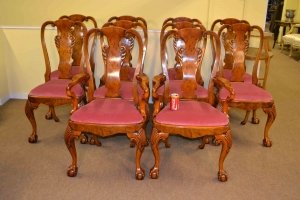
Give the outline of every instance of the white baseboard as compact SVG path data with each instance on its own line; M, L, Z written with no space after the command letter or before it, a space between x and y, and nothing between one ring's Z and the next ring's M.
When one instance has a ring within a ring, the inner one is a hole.
M26 93L12 93L14 94L9 94L11 95L7 96L0 98L0 106L5 104L9 99L26 99L28 98L28 94Z
M0 98L0 106L4 105L10 98L9 96L5 96L5 97Z

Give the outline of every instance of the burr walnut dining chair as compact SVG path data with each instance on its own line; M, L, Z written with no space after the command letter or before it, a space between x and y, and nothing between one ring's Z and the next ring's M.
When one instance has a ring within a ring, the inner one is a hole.
M134 35L129 35L132 37L123 38L123 42L124 52L125 52L122 59L122 64L120 70L120 81L122 82L120 90L120 94L122 95L122 98L133 101L133 95L132 91L134 86L133 78L138 74L143 73L144 60L146 53L148 40L148 36L146 27L138 21L134 20L131 21L127 20L119 19L112 22L107 22L101 27L110 27L114 26L123 28L127 30L133 29L137 31L142 30L142 34L140 34L142 41L143 46L142 67L137 69L132 60L132 57L135 57L132 52L136 53L135 49L137 49L134 44L135 40ZM94 98L105 98L107 90L105 86L105 82L107 74L107 68L104 68L104 73L101 77L99 86L97 89L95 86ZM101 145L99 138L93 137L89 139L85 133L80 142L84 143L88 141L91 144ZM100 46L104 47L106 42L102 39L100 42ZM138 88L142 94L140 86ZM145 101L147 102L150 100L148 99Z
M46 21L41 28L41 38L42 48L44 56L46 69L44 76L46 82L37 86L30 91L28 95L28 99L26 103L25 110L26 115L32 126L32 133L28 139L29 143L36 143L38 139L36 121L34 115L34 110L41 104L49 105L49 111L46 116L46 119L53 119L58 122L57 116L55 115L54 106L57 106L67 104L71 104L72 101L70 95L74 99L73 103L78 104L85 100L84 82L87 81L88 77L84 72L84 67L78 62L79 66L76 69L76 74L72 69L72 56L74 46L76 46L76 38L75 34L77 29L80 29L83 35L86 35L87 30L84 24L80 22L66 19L61 19L54 21ZM58 58L58 64L57 71L53 74L51 71L51 64L48 52L52 45L46 43L45 36L45 30L53 31L46 28L49 26L56 27L57 33L54 39L55 47L51 48L57 48ZM66 90L67 86L69 89L69 93L67 96Z
M144 148L147 144L145 129L148 116L147 115L148 105L146 101L149 98L148 77L137 72L142 67L143 49L142 39L139 33L132 29L126 29L115 26L102 27L101 29L97 28L89 30L85 39L84 45L85 55L85 61L89 76L92 77L93 73L88 58L88 44L91 37L95 34L99 42L106 70L105 83L104 87L106 88L104 98L99 98L95 97L95 86L94 79L90 78L88 82L88 90L87 94L88 103L80 108L75 110L70 117L65 134L65 143L72 157L72 163L67 171L68 176L76 176L78 170L76 149L74 139L78 137L82 132L89 133L102 137L106 137L124 133L136 147L136 152L135 165L136 163L135 173L136 179L140 180L144 178L144 171L141 166L140 161ZM126 52L126 41L130 38L134 38L138 46L138 55L136 69L136 73L134 73L132 93L133 99L132 101L123 98L121 89L124 82L120 80L120 72ZM138 85L142 89L138 90Z
M265 127L263 141L263 145L267 147L272 147L272 142L269 136L269 130L276 117L276 111L274 101L272 95L266 90L262 88L258 85L258 81L257 72L258 67L259 57L261 53L263 45L263 33L262 29L258 26L252 26L246 23L236 23L228 26L228 24L224 25L219 29L218 34L220 38L226 38L226 34L229 32L232 36L230 40L223 40L224 46L227 46L229 50L228 54L232 55L232 62L233 64L231 72L230 87L233 92L234 90L234 98L225 105L222 103L226 101L226 97L228 92L223 88L220 90L218 99L220 103L224 108L225 112L228 113L228 107L226 106L239 108L247 111L256 110L260 108L267 114L267 119ZM246 64L245 60L250 41L248 35L255 31L259 33L259 45L251 76L251 83L245 81L245 75ZM256 124L260 121L254 117L252 119L252 123ZM220 75L226 78L229 78L223 75L223 69L221 67ZM246 123L244 118L242 125Z
M202 31L207 30L201 24L197 23L191 23L192 19L180 17L181 18L170 18L166 20L161 30L160 37L161 49L164 45L165 63L164 65L161 65L162 73L156 75L153 79L153 84L152 93L154 105L156 104L160 104L162 98L164 93L165 87L167 87L167 90L170 90L170 93L180 93L180 84L183 78L182 67L180 62L182 58L177 55L179 55L179 51L182 47L183 44L181 39L174 37L177 35L170 34L166 39L165 37L166 33L171 30L179 30L185 28L196 28ZM199 85L197 88L197 97L207 101L208 99L208 95L207 90L203 87L204 83L201 73L201 67L200 62L195 62L197 66L195 76L196 80ZM166 78L163 85L161 81L161 77ZM173 48L168 48L168 43L172 43ZM164 37L166 41L162 43ZM169 66L173 64L173 66ZM174 58L174 60L171 59Z
M79 73L80 73L81 67L80 69L82 58L82 54L83 39L84 35L83 30L81 26L75 26L74 30L72 31L75 38L74 41L74 45L72 49L72 64L70 73L73 76ZM84 23L86 26L91 25L96 28L97 27L97 23L95 19L91 16L86 16L79 14L74 14L69 16L65 15L62 16L58 19L66 19L74 21L78 21ZM55 110L53 106L49 106L49 109L46 115L46 119L54 119L58 123L59 119L56 115ZM93 42L92 45L92 50L90 60L92 67L95 65L94 56L95 46L95 42ZM51 79L57 79L59 76L59 70L55 69L53 69L50 74Z
M155 159L155 163L150 172L151 178L158 178L159 175L160 155L158 146L160 141L167 141L170 135L178 135L192 139L198 138L213 137L217 144L222 144L222 149L220 154L218 176L218 181L227 181L228 176L223 166L226 157L232 145L231 133L229 124L229 120L226 114L213 107L214 85L217 84L222 85L228 83L223 79L216 76L218 70L220 59L220 41L216 33L199 29L200 28L185 28L177 30L170 30L165 33L161 41L161 61L162 65L167 65L165 53L165 44L168 37L173 36L182 42L177 51L176 56L182 68L183 78L179 83L179 109L175 111L170 110L170 95L171 91L168 85L168 80L164 74L155 77L155 81L165 85L163 97L156 100L157 103L154 105L153 120L153 124L151 138L151 146ZM214 39L216 54L214 62L214 66L208 88L208 94L210 97L207 102L199 100L199 95L198 90L199 85L196 79L196 72L204 57L207 44L207 40L211 35ZM231 98L232 93L229 91L228 99Z

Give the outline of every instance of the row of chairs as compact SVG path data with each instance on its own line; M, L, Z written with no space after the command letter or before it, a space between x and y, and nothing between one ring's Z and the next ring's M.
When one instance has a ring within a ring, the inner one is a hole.
M231 147L232 142L229 118L229 107L238 107L247 111L243 124L247 121L248 112L261 108L267 113L268 117L264 133L263 146L270 147L272 143L268 135L269 129L276 117L274 102L271 95L258 84L257 73L259 58L255 59L252 75L246 75L245 56L249 47L251 31L257 30L259 34L260 42L257 55L261 54L262 48L263 32L259 26L251 26L248 22L230 18L219 21L218 31L206 30L199 20L182 17L166 19L161 29L160 42L160 52L162 67L162 73L153 77L152 84L153 112L150 112L148 101L150 96L149 78L143 71L148 41L146 21L139 17L126 16L112 17L99 29L93 17L78 15L62 16L59 20L45 22L41 29L41 37L46 66L45 82L30 91L28 97L25 108L25 112L32 126L32 133L28 139L30 143L36 143L38 139L34 110L41 104L49 105L49 110L45 118L58 121L54 107L65 104L72 104L71 115L65 133L65 143L72 157L72 162L67 171L68 176L76 176L78 171L75 139L80 137L82 143L89 141L100 146L101 142L97 137L105 137L122 133L127 135L132 147L136 146L135 173L136 179L140 180L144 178L145 172L141 165L141 157L144 149L148 144L146 133L146 124L152 119L152 131L150 139L151 146L155 159L154 165L150 171L151 178L158 178L159 174L160 155L158 146L160 141L164 142L166 147L170 147L168 140L170 134L175 134L190 138L201 138L200 148L204 148L205 144L211 140L216 144L222 144L219 161L218 180L227 181L228 176L223 166L226 157ZM48 24L56 27L55 43L59 56L59 62L57 70L51 71L51 67L45 40L44 32ZM208 86L204 88L204 82L201 73L201 66L207 49L211 49L212 53L212 61L211 70ZM170 110L170 96L176 92L180 98L180 108L176 111ZM94 59L97 43L103 60L103 66L99 66ZM98 66L104 69L97 88L95 79ZM94 28L88 30L83 23L89 20L93 22ZM224 65L221 59L221 46L225 48ZM171 39L173 48L168 48L168 43ZM254 117L251 122L258 124L258 120ZM174 67L169 66L169 60L173 61ZM90 140L87 135L92 135ZM207 47L210 43L211 48Z

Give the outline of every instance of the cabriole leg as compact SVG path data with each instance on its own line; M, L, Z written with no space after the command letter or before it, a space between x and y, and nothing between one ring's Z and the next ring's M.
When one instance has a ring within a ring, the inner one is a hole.
M215 136L216 140L217 143L221 143L222 145L222 147L219 159L219 163L218 180L222 182L223 182L227 181L228 177L228 176L225 170L224 169L224 161L232 145L232 141L231 132L229 129L225 134Z
M74 133L70 126L68 125L66 129L64 139L65 139L65 143L72 157L72 164L68 167L67 174L70 177L74 177L76 176L78 171L77 162L77 156L75 144L74 138L75 140L76 136L74 134Z
M150 177L153 179L157 179L159 175L159 170L160 158L158 145L160 141L161 140L166 141L169 135L168 133L158 132L159 131L155 128L152 129L151 140L151 146L153 154L154 154L155 162L154 166L151 168L150 173Z
M54 119L55 122L59 122L60 121L55 112L55 109L53 105L49 105L49 109L46 115L45 116L46 119L49 120Z
M141 163L141 157L145 147L146 146L148 145L146 136L145 131L144 129L140 129L139 132L133 133L127 133L128 138L130 139L131 143L134 143L136 147L136 169L135 176L137 180L143 180L145 175L145 171L144 170L141 166L140 161Z
M25 113L32 126L32 134L29 136L28 141L30 143L36 143L38 139L37 131L37 127L36 122L34 115L34 108L35 110L38 106L39 105L35 103L31 103L28 99L26 102L25 109Z
M272 142L270 138L269 137L269 130L274 121L276 117L276 109L274 103L271 107L267 108L263 108L263 111L268 115L264 131L264 135L263 144L265 147L270 147L272 146Z

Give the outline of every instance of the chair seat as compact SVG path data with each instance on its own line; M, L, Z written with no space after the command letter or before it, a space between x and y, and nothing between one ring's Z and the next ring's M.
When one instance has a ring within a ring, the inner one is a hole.
M82 123L87 124L91 124L114 125L126 125L137 124L143 122L143 118L135 106L133 102L127 100L121 99L112 99L108 98L102 99L103 98L98 98L81 107L71 115L70 120L74 122Z
M72 78L74 75L75 75L80 73L81 71L80 66L72 66L71 68L71 72L70 73ZM58 79L59 77L59 71L57 70L55 70L51 72L50 77L51 81L53 79Z
M296 42L297 40L300 41L300 34L287 34L283 36L282 39L284 44L293 44L295 40Z
M267 91L255 85L247 83L239 82L231 82L231 85L235 92L235 96L234 101L245 102L269 102L273 101L272 95ZM229 94L227 90L224 88L222 88L219 94L221 100L225 100Z
M156 115L155 121L159 123L177 126L197 126L202 127L217 126L224 126L229 124L229 120L227 116L209 104L205 102L193 101L180 101L179 106L179 110L175 111L170 110L170 106L168 105Z
M182 85L183 80L169 80L170 93L176 93L180 95L178 96L182 96L181 83ZM199 85L198 86L196 92L197 97L202 99L207 98L208 98L208 93L207 89ZM158 96L159 95L163 95L164 91L164 87L160 87L157 91Z
M29 96L38 97L42 97L61 98L69 98L66 93L66 88L71 81L70 79L55 79L44 83L36 87L30 91ZM78 84L72 88L72 91L75 93L76 97L80 97L84 95L84 91L82 87Z
M224 79L225 77L227 80L231 80L232 74L231 70L229 69L224 69L223 72ZM247 83L252 83L252 76L250 74L246 73L245 72L243 79L244 77L244 82Z
M133 82L127 81L121 81L121 86L120 90L121 96L122 99L131 100L133 100ZM105 94L107 93L107 88L104 86L100 86L102 87L97 88L94 93L94 97L97 98L105 98ZM138 88L138 93L141 94L143 93L143 91L139 86Z

